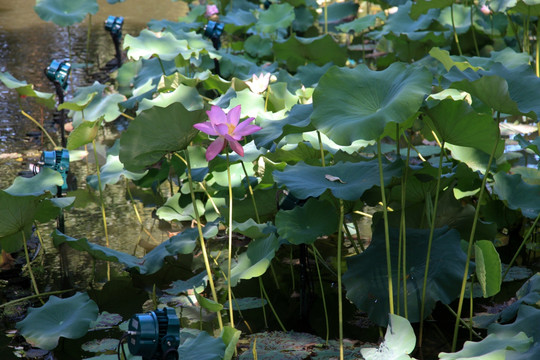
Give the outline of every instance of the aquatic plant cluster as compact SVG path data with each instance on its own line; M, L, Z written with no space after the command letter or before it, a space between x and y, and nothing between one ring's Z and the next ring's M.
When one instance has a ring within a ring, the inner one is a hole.
M207 3L189 2L189 13L178 21L152 20L138 36L124 35L125 62L111 73L110 81L79 88L57 106L54 94L40 92L6 72L0 74L0 82L32 102L66 111L73 126L65 145L73 161L77 150L93 143L94 152L102 130L120 117L129 119L127 128L107 154L107 162L86 180L85 187L99 192L106 244L69 236L69 228L41 235L40 240L84 252L109 265L104 288L121 278L145 285L146 310L172 306L181 321L179 359L293 358L408 359L421 349L428 329L438 329L438 307L453 315L439 359L540 359L539 301L540 277L521 265L533 265L538 246L535 241L540 210L538 118L540 114L540 47L538 41L540 3L533 0L462 2L439 0L357 2L224 0ZM43 304L29 309L27 317L15 326L30 345L47 350L58 349L60 339L79 339L91 330L110 328L126 330L126 318L109 312L105 299L94 289L63 298L41 292L33 274L26 241L46 222L69 215L80 192L63 194L62 169L43 166L34 178L17 177L9 188L0 191L0 246L4 254L24 250L34 292ZM109 246L104 190L125 177L127 199L155 207L159 220L178 225L181 230L140 258ZM321 347L304 352L263 343L267 334L251 334L250 322L264 319L264 327L290 331L290 323L281 319L291 311L282 305L298 301L293 321L320 330ZM45 20L67 27L98 11L96 0L39 0L34 10ZM351 319L345 312L387 329L383 343L355 347L343 339L354 337L364 342L362 332L350 332ZM104 339L97 343L84 343L86 351L100 354L91 359L117 358L118 339ZM152 204L132 198L131 187L163 200ZM162 273L174 274L175 282L162 284L155 278ZM50 134L48 150L62 151ZM501 294L506 285L513 285L517 292ZM245 338L251 338L241 354L237 352ZM479 311L480 305L491 307L489 312Z

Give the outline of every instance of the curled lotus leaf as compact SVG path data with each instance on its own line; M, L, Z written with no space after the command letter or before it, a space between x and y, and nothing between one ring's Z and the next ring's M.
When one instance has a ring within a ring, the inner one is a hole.
M17 323L16 327L29 343L37 347L48 350L54 349L57 345L60 337L75 339L82 337L87 333L91 322L96 320L98 315L98 305L85 293L77 293L70 298L62 299L52 295L43 306L36 308L29 308L28 313L25 319Z

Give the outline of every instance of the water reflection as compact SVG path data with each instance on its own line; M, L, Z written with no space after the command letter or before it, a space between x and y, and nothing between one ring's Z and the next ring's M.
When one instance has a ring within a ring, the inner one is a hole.
M146 23L153 18L175 20L186 12L187 7L185 3L168 0L151 1L137 0L111 5L104 0L99 0L100 11L92 17L91 41L87 54L86 47L88 19L67 29L42 21L33 10L35 0L4 1L0 6L0 71L7 71L17 79L33 84L36 90L54 93L54 87L45 77L43 70L54 59L70 59L73 65L66 98L70 98L77 87L91 85L94 77L88 76L84 66L87 58L94 65L88 73L96 73L98 68L114 57L114 47L110 37L102 25L109 14L126 18L122 33L137 36ZM37 130L36 126L19 113L20 108L42 123L59 144L59 135L53 125L52 112L36 104L33 99L19 99L16 93L0 84L0 189L8 188L20 171L28 170L29 165L36 162L43 150L52 150L52 145L45 140L38 139L27 135ZM148 236L141 231L131 204L125 198L125 182L108 187L104 192L109 235L112 248L133 254L138 240L146 241ZM98 204L91 204L86 207L72 209L66 215L66 233L75 238L83 237L100 244L105 244L101 212ZM55 222L39 226L46 245L46 264L54 264L46 276L52 280L59 271L59 257L49 235L55 227ZM79 279L90 280L94 272L91 261L87 254L69 250L72 270ZM111 146L123 128L111 123L101 132L97 149L102 162L105 158L104 144ZM78 179L79 187L85 187L85 176L95 173L95 164L92 159L71 163L71 169ZM144 209L137 204L148 230L152 227L151 208ZM166 234L154 226L153 235L158 240L166 239ZM139 246L136 252L140 256L143 251Z

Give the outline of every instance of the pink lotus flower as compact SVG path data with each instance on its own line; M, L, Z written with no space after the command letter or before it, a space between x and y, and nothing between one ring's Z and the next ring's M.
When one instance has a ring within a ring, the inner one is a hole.
M484 6L483 4L480 10L484 15L488 15L492 13L492 11L488 6L484 4Z
M218 136L218 138L211 143L206 152L206 159L209 161L215 158L229 144L232 150L241 156L244 156L244 151L242 146L239 142L244 137L262 129L261 127L250 124L255 120L251 117L240 123L239 122L241 111L241 104L232 109L226 114L219 106L212 106L211 110L207 112L210 122L199 123L194 125L195 128L211 136Z
M254 74L253 74L251 80L245 82L246 84L250 89L253 93L260 94L264 92L267 88L269 84L271 75L270 73L262 74L262 73L258 76Z
M209 17L208 18L219 13L219 10L216 5L207 5L206 8L205 17Z

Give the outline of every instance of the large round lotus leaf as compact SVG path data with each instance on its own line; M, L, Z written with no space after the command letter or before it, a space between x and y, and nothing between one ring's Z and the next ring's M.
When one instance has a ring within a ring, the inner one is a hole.
M495 182L493 187L494 191L500 199L506 201L508 208L515 210L521 210L522 214L526 217L533 219L537 217L540 211L540 185L530 185L523 181L520 175L510 175L503 172L498 172L494 177Z
M348 163L341 162L332 166L323 167L311 166L301 162L292 166L288 165L284 171L274 171L273 175L277 184L286 186L294 196L300 199L305 199L309 197L318 197L324 192L329 189L335 197L345 200L355 201L359 199L365 191L377 185L380 185L378 162L373 160L368 162ZM393 177L400 177L402 168L402 162L398 160L396 162L383 165L384 179L385 184L388 184Z
M213 337L206 332L202 331L195 337L189 337L182 343L178 349L179 359L186 360L219 360L223 358L225 350L225 345L222 339ZM182 336L180 337L184 338L186 337Z
M400 63L394 63L384 71L372 71L366 65L361 65L353 69L334 67L330 68L320 80L318 85L313 94L313 104L314 110L311 118L314 126L339 145L349 145L354 141L359 139L368 140L376 140L383 134L385 127L388 123L403 123L417 112L422 103L425 96L431 92L432 75L427 69L410 66Z
M254 28L259 32L266 33L273 33L280 29L286 29L291 25L295 18L294 8L289 4L285 3L281 4L273 3L267 10L261 11L259 15L259 19Z
M426 111L430 118L425 118L426 123L437 133L439 140L450 143L455 145L471 147L481 150L488 154L491 154L494 144L501 139L499 137L498 125L493 119L491 114L486 113L482 114L478 113L465 101L456 101L448 99L442 101L432 108Z
M273 48L276 59L285 62L289 70L296 71L297 67L311 62L321 66L331 62L336 65L343 66L347 59L347 49L341 46L328 34L310 38L306 38L298 37L294 34L286 40L274 42Z
M164 108L154 107L144 111L133 120L128 128L122 135L120 139L120 160L126 169L132 171L137 171L160 160L166 153L185 149L196 135L198 131L192 127L196 123L204 121L206 115L204 110L189 111L180 103L174 103Z
M55 23L55 24L63 27L72 25L83 21L87 14L95 14L98 10L99 6L96 0L37 0L34 9L41 19Z
M96 139L98 132L102 122L100 118L99 120L95 121L84 121L79 125L69 134L67 142L66 148L70 150L74 150L79 148L85 145L90 143Z
M4 85L10 89L15 89L20 97L34 97L38 103L48 107L52 109L55 105L55 101L54 94L36 91L33 89L33 85L25 83L27 81L21 81L14 78L10 73L6 72L0 72L0 80Z
M28 313L25 319L17 323L16 327L29 343L37 347L48 350L54 349L57 345L60 337L75 339L82 337L87 333L91 322L97 319L98 313L98 307L94 301L90 299L86 293L77 293L73 296L64 300L55 296L51 296L45 304L39 308L29 308Z
M48 191L53 195L56 195L58 186L62 186L63 182L64 182L62 176L59 172L46 167L45 167L40 170L40 172L31 178L27 178L20 176L16 177L11 186L4 191L10 194L19 196L32 195L36 196Z
M289 243L297 245L300 244L313 244L319 236L328 235L337 232L339 222L337 213L330 202L323 200L323 201L311 198L302 206L295 207L291 210L281 210L276 214L275 221L278 233L282 239L286 239Z
M385 326L388 320L389 303L388 290L388 276L385 259L386 252L384 227L379 226L373 235L372 243L363 253L347 258L347 270L343 276L343 282L347 291L347 298L353 302L359 310L367 312L370 319L380 325ZM466 255L461 248L460 243L461 237L456 230L445 228L439 228L434 232L427 284L425 308L425 317L429 315L438 300L447 305L459 295L466 259ZM407 249L406 273L407 285L408 319L412 322L418 322L420 318L420 311L429 233L429 229L407 229ZM398 281L404 281L398 278L398 229L390 229L390 247L393 283L396 288ZM400 286L400 298L403 302L403 286ZM397 293L394 289L394 305L397 301Z
M124 40L124 49L129 49L127 53L128 57L138 60L139 58L148 59L155 55L156 55L162 60L173 60L180 54L182 50L186 50L188 46L188 40L179 40L172 34L168 32L160 34L144 29L137 38L127 34Z

